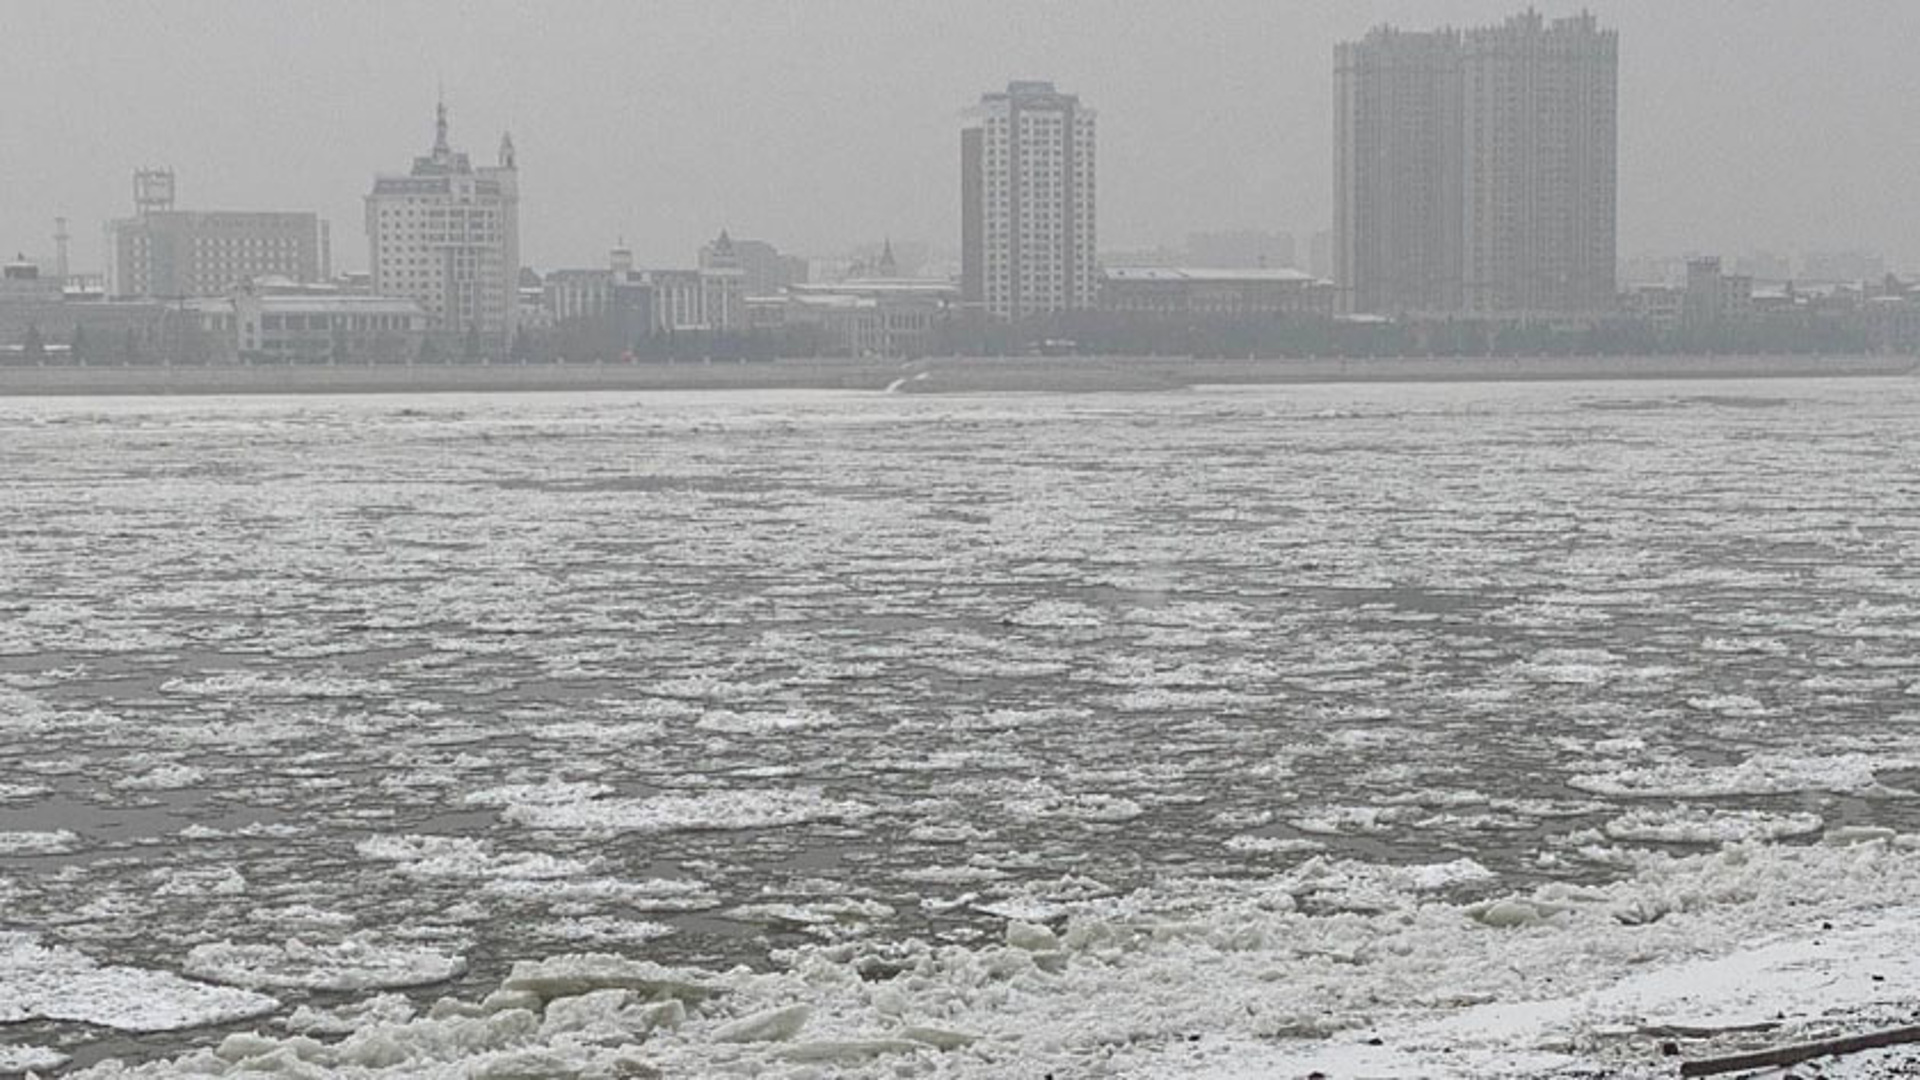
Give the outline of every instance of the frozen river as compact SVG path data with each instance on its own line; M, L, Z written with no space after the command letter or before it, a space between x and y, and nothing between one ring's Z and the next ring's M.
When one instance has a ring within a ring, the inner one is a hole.
M1788 909L1841 913L1913 893L1920 759L1920 381L1255 387L1135 396L902 397L849 392L0 401L0 1064L182 1055L239 1031L340 1033L498 987L515 961L606 952L707 973L741 1003L810 1002L821 1040L893 1037L918 1020L981 1038L970 1047L849 1050L844 1061L719 1050L702 1014L634 1053L682 1072L973 1076L1138 1072L1189 1038L1322 1039L1413 1011L1543 995L1589 904L1612 936L1565 976L1598 984L1644 963L1647 948L1712 950L1789 927ZM474 1061L539 1045L576 1065L498 1075L621 1075L547 1030L463 1049ZM1148 925L1212 926L1166 953ZM1715 849L1744 841L1741 884ZM1078 985L1102 964L1141 977Z

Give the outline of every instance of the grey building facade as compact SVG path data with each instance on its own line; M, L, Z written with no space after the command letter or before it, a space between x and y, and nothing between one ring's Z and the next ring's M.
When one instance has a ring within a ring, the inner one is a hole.
M128 298L178 298L221 295L243 282L281 277L299 283L322 281L331 274L328 225L312 212L185 211L173 207L174 176L170 170L140 170L135 177L136 215L108 224L109 293Z
M1549 22L1532 10L1490 27L1410 33L1385 26L1335 48L1335 274L1346 311L1386 314L1435 313L1524 318L1589 315L1609 310L1615 302L1617 163L1617 35L1586 14Z

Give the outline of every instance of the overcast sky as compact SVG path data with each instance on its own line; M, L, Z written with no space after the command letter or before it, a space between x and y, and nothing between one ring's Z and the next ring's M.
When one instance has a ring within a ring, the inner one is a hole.
M1476 0L580 0L520 4L482 0L0 0L0 247L50 253L53 216L71 218L76 268L98 269L104 220L130 211L130 171L144 163L175 168L183 209L315 209L331 222L336 269L366 266L361 200L375 171L401 171L430 144L435 85L444 82L457 146L490 163L502 129L513 130L522 171L522 258L532 266L597 265L621 234L647 266L691 265L697 245L723 227L803 253L827 256L882 237L957 245L959 113L1012 78L1049 78L1099 111L1100 247L1111 250L1180 242L1189 231L1246 227L1310 233L1331 219L1331 47L1384 20L1410 27L1495 22L1522 5ZM1912 0L1597 0L1587 5L1620 34L1620 253L1868 248L1920 270L1919 2ZM1545 15L1571 14L1576 4L1541 3Z

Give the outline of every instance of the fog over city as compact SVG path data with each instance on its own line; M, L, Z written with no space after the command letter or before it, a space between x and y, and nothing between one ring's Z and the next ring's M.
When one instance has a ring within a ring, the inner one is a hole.
M723 226L807 254L828 255L888 236L950 248L957 242L955 117L983 91L1018 78L1051 79L1101 110L1101 246L1118 250L1179 242L1188 232L1248 227L1306 235L1328 228L1331 211L1330 49L1386 20L1411 28L1498 22L1516 8L1503 0L1202 0L1193 4L1128 0L894 0L578 2L561 5L364 0L323 4L0 0L0 34L9 45L0 78L0 235L12 248L48 252L54 215L73 221L75 265L100 265L100 222L129 212L128 174L138 165L172 166L186 207L313 209L332 223L337 266L365 268L359 226L368 175L422 151L429 137L436 86L444 84L456 143L489 155L502 129L513 131L523 162L523 261L534 266L593 264L623 234L644 265L680 259ZM1780 0L1599 0L1586 6L1620 34L1620 254L1871 248L1902 268L1920 263L1920 141L1912 137L1911 103L1920 99L1919 6L1900 0L1813 4ZM1575 13L1579 4L1540 4L1549 17Z

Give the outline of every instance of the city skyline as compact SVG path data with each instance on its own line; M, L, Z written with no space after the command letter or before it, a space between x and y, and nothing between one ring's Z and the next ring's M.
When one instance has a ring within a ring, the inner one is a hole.
M45 43L0 74L0 93L36 107L12 110L0 132L9 198L0 207L0 235L15 250L50 254L55 215L73 222L75 268L103 267L100 223L123 213L126 176L138 165L167 164L183 176L183 206L312 210L349 236L366 176L420 146L422 107L442 79L460 131L514 130L529 164L525 263L583 265L623 235L645 263L677 262L721 227L774 240L785 250L824 253L888 235L958 245L951 122L982 86L1039 77L1070 87L1104 110L1101 235L1107 248L1149 248L1200 231L1255 227L1308 237L1331 223L1331 51L1383 21L1406 26L1470 25L1511 16L1518 4L1461 0L1263 5L1222 0L1198 12L1129 4L1109 19L1071 2L1037 14L989 0L968 5L828 3L726 27L725 12L672 2L651 10L645 27L625 7L581 5L564 21L505 6L463 7L456 23L435 3L335 5L290 19L227 2L152 8L9 3L7 20L23 40ZM1915 264L1920 214L1903 190L1917 151L1902 138L1899 103L1920 89L1920 75L1898 60L1903 27L1920 32L1920 10L1873 0L1847 8L1848 19L1779 3L1674 6L1620 0L1584 4L1633 45L1621 54L1620 253L1885 247L1898 267ZM102 44L125 43L130 59L90 71L90 92L72 93L51 47L84 31ZM241 47L211 63L194 62L214 25ZM165 96L137 93L165 64L178 69ZM363 253L336 242L336 265L354 270ZM727 93L710 91L716 58L726 58ZM1849 74L1815 77L1836 56ZM1577 12L1575 4L1545 4L1548 17Z

